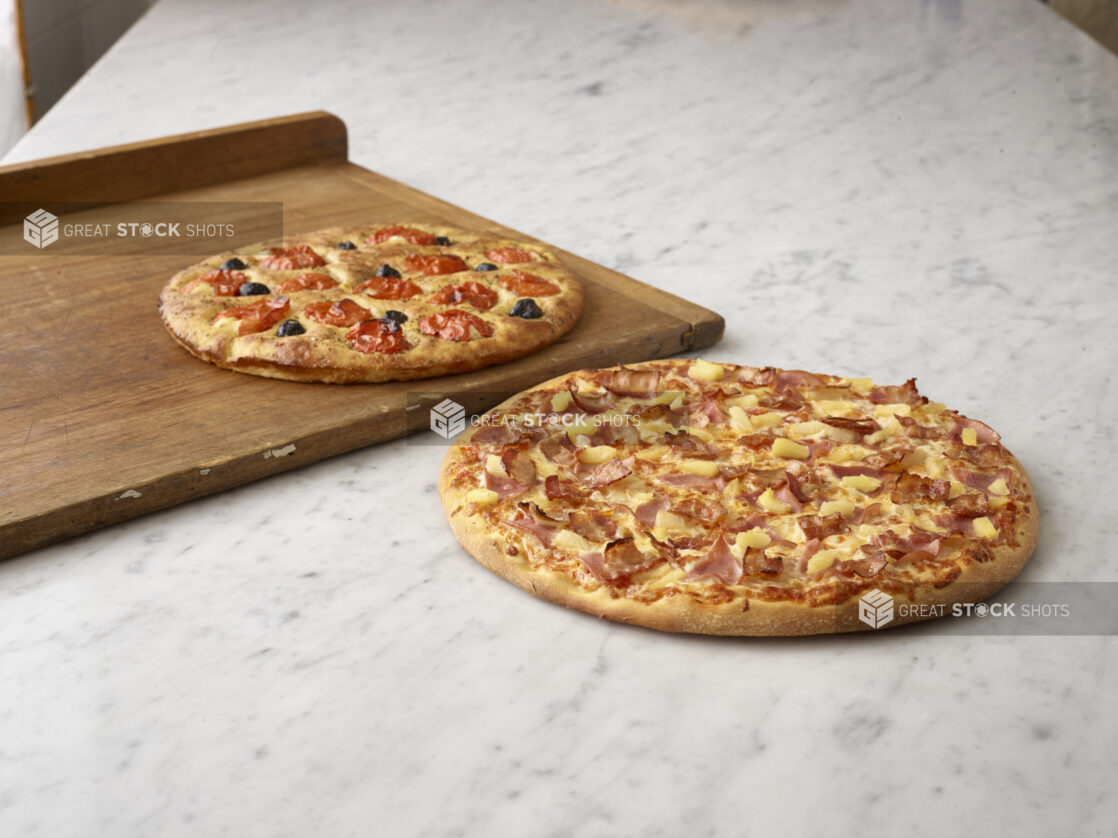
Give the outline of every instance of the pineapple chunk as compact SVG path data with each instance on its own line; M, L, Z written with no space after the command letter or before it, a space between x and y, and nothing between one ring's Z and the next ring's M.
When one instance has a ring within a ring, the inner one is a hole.
M467 502L480 506L485 506L494 504L498 499L498 494L494 491L484 488L476 488L468 492L466 496Z
M772 443L772 453L776 456L788 459L806 459L809 455L810 451L809 447L798 443L783 437L779 437Z
M994 495L1004 496L1009 494L1009 489L1004 479L999 477L987 487L987 492Z
M701 380L715 382L723 380L724 374L724 369L721 365L698 359L688 368L688 374L691 378Z
M545 479L550 476L557 475L558 471L557 467L552 463L542 458L537 459L533 458L538 478Z
M691 528L691 522L687 518L665 510L661 510L657 514L655 522L655 527L666 532L671 531L685 531Z
M679 410L685 405L685 399L683 393L675 396L669 404L669 408L672 410Z
M974 530L979 537L990 540L995 539L998 535L998 531L991 522L988 517L980 517L973 519Z
M774 514L786 514L790 511L791 507L787 504L777 499L771 487L764 490L758 499L758 505L763 509Z
M824 431L828 427L824 423L812 420L810 421L793 424L787 427L786 431L789 436L797 439L814 435ZM837 431L842 429L833 429Z
M736 429L746 431L752 430L752 426L749 417L742 408L736 405L730 405L728 411L731 425Z
M710 442L713 440L713 436L710 432L703 428L694 427L690 427L689 432L691 436L706 442Z
M582 537L570 530L561 530L555 534L552 544L558 549L574 553L584 553L589 552L592 548L592 544Z
M870 454L870 449L856 445L843 445L834 449L829 452L829 459L834 462L838 463L864 459Z
M844 517L853 513L855 509L855 504L849 500L843 499L827 501L820 504L819 515L825 517L836 514L842 515Z
M635 456L641 459L650 460L660 460L670 451L669 447L665 445L654 445L637 452Z
M806 572L809 574L813 574L828 568L835 562L835 551L828 549L821 549L816 552L808 561Z
M928 477L935 479L939 479L943 477L945 473L945 466L943 458L938 456L929 456L924 460L923 465L924 470Z
M960 434L963 444L969 446L977 446L977 433L975 428L964 428Z
M881 404L875 406L875 414L879 417L884 417L896 415L907 416L911 416L911 406L904 403L892 403L890 404Z
M567 409L570 405L572 401L571 393L567 390L563 390L556 393L551 397L550 404L553 412L559 413Z
M817 415L824 416L844 416L852 411L853 407L853 403L843 400L817 400L814 405Z
M617 450L611 446L605 445L584 448L578 451L578 459L583 463L592 465L604 463L612 459L616 458Z
M754 394L748 394L735 397L725 400L728 406L746 409L756 408L758 405L758 397Z
M928 450L924 448L916 448L901 459L901 464L906 467L911 467L918 466L923 463L928 458L929 454Z
M584 420L584 421L572 424L566 427L566 432L569 439L573 442L578 443L577 436L591 436L596 432L597 427L593 422L589 422Z
M949 499L953 499L967 492L967 488L961 483L952 479L950 482Z
M499 455L493 454L488 454L486 460L486 471L490 474L496 477L502 477L506 475L506 471Z
M1005 507L1009 503L1009 498L1005 496L996 496L989 499L989 507L994 510L997 510Z
M713 461L687 459L680 462L680 467L683 472L708 477L713 477L719 473L717 463Z
M858 395L863 396L868 395L873 387L873 380L870 378L852 378L848 379L851 386L851 391Z
M849 475L841 478L841 485L845 488L852 488L864 493L868 493L878 489L881 485L881 480L869 475Z
M921 407L926 412L932 414L939 414L945 410L945 406L943 403L933 402L928 402Z
M742 532L737 534L735 541L736 546L740 548L765 548L771 543L771 539L765 531L758 527L756 527L746 532Z
M899 426L895 419L890 418L882 425L881 429L865 437L864 440L868 445L875 445L888 439L893 435L897 427Z
M775 426L783 424L784 418L782 414L775 412L769 412L749 417L750 421L754 429Z

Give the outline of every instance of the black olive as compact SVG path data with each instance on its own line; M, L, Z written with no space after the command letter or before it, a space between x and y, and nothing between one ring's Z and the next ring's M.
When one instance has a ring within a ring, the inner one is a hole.
M383 319L387 321L392 321L398 324L402 324L408 321L407 315L402 312L395 310L386 311Z
M399 271L386 264L382 264L376 271L376 276L383 277L401 278L401 275Z
M444 246L448 246L452 244L451 240L445 236L437 236L435 244L437 245Z
M306 329L298 320L293 319L289 319L282 322L278 328L276 334L279 337L285 337L299 335L305 333Z
M519 317L525 319L536 319L542 316L542 311L534 299L528 298L523 298L518 300L510 312L510 316Z
M336 249L343 250L351 251L356 249L356 245L350 241L342 241L336 244Z
M262 295L271 293L269 288L263 284L255 282L246 282L239 287L238 292L238 296L249 296Z
M248 267L243 261L235 257L226 261L220 266L220 270L242 270Z
M474 270L477 271L493 271L498 270L498 266L492 263L484 262L477 265Z

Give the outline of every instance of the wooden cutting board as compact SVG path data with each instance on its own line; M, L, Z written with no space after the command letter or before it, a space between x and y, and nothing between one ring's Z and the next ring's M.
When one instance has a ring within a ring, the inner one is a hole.
M724 322L716 313L556 248L562 259L586 284L586 306L580 322L558 344L521 360L464 375L407 383L337 386L276 381L225 371L195 359L170 340L155 310L157 295L171 273L204 257L158 253L57 255L6 245L0 257L0 309L5 330L0 350L0 558L404 434L427 424L421 416L408 421L408 392L440 392L477 412L507 396L567 370L657 358L710 345L721 339ZM67 202L114 205L135 201L282 201L285 233L392 218L448 223L531 240L525 235L348 162L346 128L336 116L317 112L4 167L0 171L0 235L21 236L26 206Z

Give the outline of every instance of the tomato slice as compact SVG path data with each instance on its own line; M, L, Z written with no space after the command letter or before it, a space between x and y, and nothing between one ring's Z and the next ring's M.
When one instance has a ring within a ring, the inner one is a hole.
M534 297L554 295L559 293L559 287L552 282L520 270L513 270L510 274L500 279L500 286L522 297Z
M474 339L470 332L471 327L477 331L482 337L490 337L493 333L493 327L483 319L475 315L459 309L451 309L446 311L433 314L419 321L418 328L424 334L433 336L452 341L468 341Z
M218 313L214 320L215 323L223 317L231 317L241 320L237 335L245 335L267 330L284 317L289 308L289 301L287 297L279 296L272 299L266 299L249 305L230 307Z
M409 280L391 277L383 277L375 276L369 278L356 286L355 291L364 293L368 296L378 299L384 299L403 300L408 299L420 293L422 289L417 285Z
M440 304L456 304L464 301L469 303L479 310L489 310L498 300L497 292L476 281L470 281L459 285L445 287L430 298L429 302Z
M469 270L468 265L458 256L443 255L410 254L403 261L404 269L410 272L431 276L436 275L444 275Z
M368 354L395 354L411 348L411 344L406 340L400 327L396 324L380 320L372 319L357 324L347 333L346 338L348 344L357 351Z
M491 249L487 251L486 256L489 261L500 264L509 264L530 262L537 260L537 255L533 252L511 247Z
M433 245L437 244L437 238L434 234L414 228L399 226L392 226L375 231L366 238L366 244L382 244L393 238L401 238L412 244L419 245Z
M326 325L342 327L351 326L370 317L371 312L367 309L348 298L337 301L323 301L307 304L304 309L305 315L310 319Z
M211 286L214 296L236 296L241 285L249 281L247 275L237 270L213 270L188 282L182 288L182 292L190 291L201 284L207 284Z
M270 248L270 255L263 258L258 262L259 267L272 270L290 270L319 267L326 264L325 260L320 256L308 245L300 245L289 248Z
M300 274L285 280L275 288L280 293L289 293L308 290L323 290L335 287L339 285L338 281L326 274L309 272Z

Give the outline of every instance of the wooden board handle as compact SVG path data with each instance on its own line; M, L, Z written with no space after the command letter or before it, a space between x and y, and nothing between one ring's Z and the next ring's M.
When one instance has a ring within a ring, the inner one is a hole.
M87 203L97 205L129 201L251 177L298 166L345 162L348 150L346 126L341 119L323 110L155 139L0 167L0 195L7 206L0 206L0 224L18 223L22 216L21 208L10 204L62 202Z

